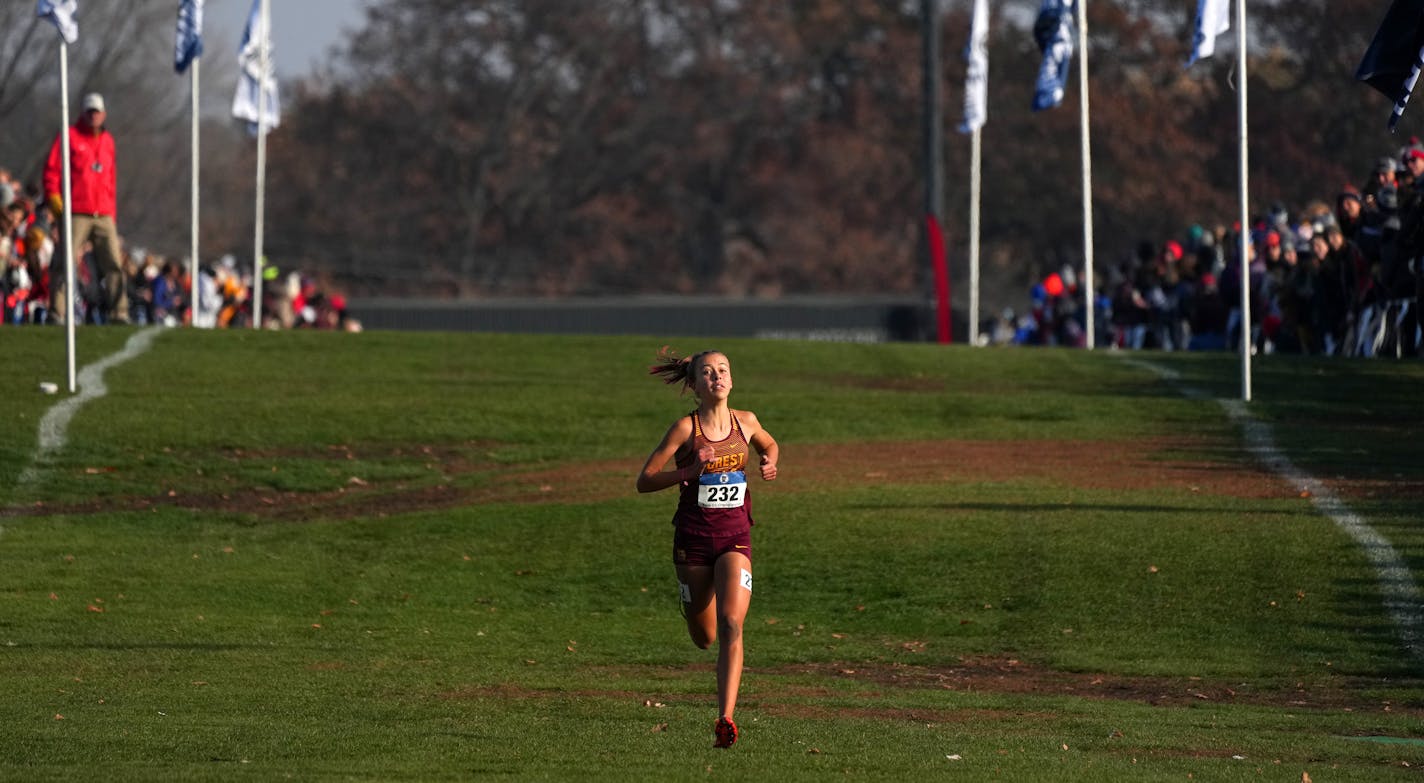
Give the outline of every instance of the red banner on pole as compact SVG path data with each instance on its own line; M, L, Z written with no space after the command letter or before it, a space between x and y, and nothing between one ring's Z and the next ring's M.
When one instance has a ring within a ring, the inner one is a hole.
M934 269L938 342L944 344L952 343L952 331L950 315L950 287L944 239L936 215L926 214L926 227L928 247Z

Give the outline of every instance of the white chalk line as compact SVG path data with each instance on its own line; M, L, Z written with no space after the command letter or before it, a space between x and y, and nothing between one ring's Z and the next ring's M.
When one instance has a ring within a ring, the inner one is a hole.
M1313 505L1353 539L1374 567L1383 601L1405 647L1417 658L1424 658L1424 614L1421 610L1419 590L1410 570L1388 540L1357 514L1350 510L1328 486L1297 467L1276 447L1269 426L1251 415L1243 401L1231 399L1217 399L1231 420L1241 427L1248 451L1263 464L1294 487L1308 494ZM1210 395L1199 389L1179 385L1180 375L1174 370L1142 360L1125 358L1126 363L1149 370L1178 389L1183 395L1193 399L1208 399Z
M79 391L73 396L61 401L49 409L41 419L38 428L38 445L31 463L21 475L18 481L22 486L32 484L41 477L43 468L67 443L67 430L72 419L85 404L106 395L108 390L103 379L104 373L111 368L128 361L147 351L154 339L164 330L160 327L150 327L133 334L120 351L82 368L75 379Z

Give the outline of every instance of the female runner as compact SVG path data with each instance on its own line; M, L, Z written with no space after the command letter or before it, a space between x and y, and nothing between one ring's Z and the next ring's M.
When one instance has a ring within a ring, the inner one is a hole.
M750 527L753 523L745 471L749 460L749 445L758 452L762 480L776 479L779 446L751 411L733 410L727 402L733 386L728 358L718 351L705 351L682 359L665 347L649 371L694 392L699 407L673 423L646 461L636 482L637 491L644 493L680 486L679 503L672 522L675 526L673 556L687 628L694 644L705 650L720 638L717 665L719 718L714 727L715 747L728 748L736 742L739 733L733 718L743 665L742 631L752 592ZM664 470L671 459L675 469Z

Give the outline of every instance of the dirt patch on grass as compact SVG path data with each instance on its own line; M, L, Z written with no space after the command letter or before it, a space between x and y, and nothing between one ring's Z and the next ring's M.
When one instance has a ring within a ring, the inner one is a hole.
M915 441L818 445L800 474L782 469L783 476L813 482L814 486L865 483L906 484L943 483L991 483L1024 480L1037 480L1093 489L1124 490L1170 488L1237 497L1287 497L1294 493L1278 479L1252 462L1235 460L1228 443L1205 439L1176 438L1105 442L1051 440L1043 441Z
M783 445L780 479L758 491L792 493L859 485L996 483L1027 480L1100 490L1162 489L1243 498L1301 498L1303 493L1248 458L1234 442L1223 439L1181 437L1107 442L1056 440L1018 441L903 441ZM641 457L532 466L510 466L468 457L470 450L414 445L367 454L348 446L334 446L291 456L340 461L410 458L438 469L441 483L367 480L353 474L342 486L322 492L289 492L240 486L226 492L190 493L178 489L150 497L110 497L77 504L46 504L0 509L0 518L60 513L81 515L168 507L239 514L280 521L334 520L377 517L492 503L592 502L631 495ZM1329 482L1344 498L1424 498L1424 481L1335 480ZM224 455L234 461L272 459L274 453L233 450Z
M756 687L743 693L743 705L773 715L817 719L849 717L929 723L955 723L995 717L1053 720L1057 716L1043 711L975 708L896 707L896 694L911 691L947 691L955 693L1079 698L1131 702L1166 707L1241 705L1293 710L1333 710L1424 718L1424 704L1398 704L1361 695L1367 688L1400 688L1401 682L1336 677L1319 683L1252 684L1193 677L1157 677L1058 671L1004 657L967 657L952 666L917 666L879 662L794 664L774 667L748 667L743 681ZM708 692L692 695L672 689L540 689L511 684L468 686L438 694L447 699L539 699L600 698L639 703L655 708L675 703L706 702L713 698L714 669L709 663L675 668L655 666L603 666L592 669L601 681L660 681L698 673L708 676Z
M886 689L934 689L969 693L1018 694L1044 696L1064 696L1137 702L1158 706L1182 706L1196 704L1239 704L1284 708L1387 712L1424 716L1424 704L1402 705L1362 697L1361 690L1374 686L1398 688L1399 682L1378 682L1361 679L1337 678L1321 683L1297 683L1266 687L1250 683L1222 681L1196 677L1157 677L1057 671L1010 658L969 657L952 666L914 666L899 664L811 664L787 666L763 671L780 675L805 675L857 682Z

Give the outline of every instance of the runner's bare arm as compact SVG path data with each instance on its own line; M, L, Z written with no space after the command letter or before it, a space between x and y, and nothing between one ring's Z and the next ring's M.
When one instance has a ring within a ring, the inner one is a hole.
M771 481L777 477L777 464L779 460L779 446L775 440L760 424L755 414L749 411L739 411L744 429L750 432L749 442L760 456L761 475L764 480Z
M681 417L669 429L658 446L653 451L646 461L636 481L637 491L641 493L655 492L679 484L684 481L695 479L700 472L702 462L711 459L711 454L699 455L699 461L684 469L662 470L687 443L692 437L692 426L688 417ZM703 451L712 452L711 447L705 447Z

